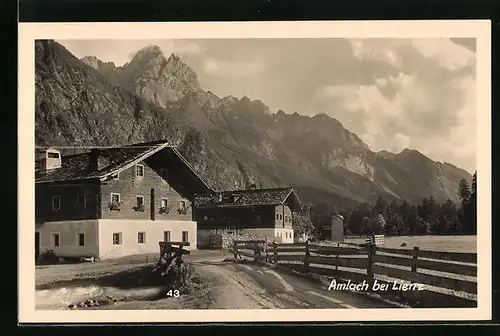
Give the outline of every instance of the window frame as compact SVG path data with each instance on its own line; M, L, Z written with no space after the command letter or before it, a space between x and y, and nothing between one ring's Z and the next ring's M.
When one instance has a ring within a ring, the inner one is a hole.
M77 246L82 247L87 246L85 245L86 241L86 233L81 231L80 232L76 232L76 238L77 236L76 242ZM80 239L81 236L83 236L83 244L80 244L81 240Z
M52 242L51 242L52 247L60 247L61 245L61 236L59 232L52 232L51 236L52 238ZM56 242L56 236L57 238L57 245Z
M83 208L86 208L87 202L87 194L85 193L77 193L77 200L76 200L78 205L82 205L81 201L80 203L79 200L79 196L83 195Z
M184 242L189 242L189 231L181 231L181 241ZM186 235L186 240L184 240L184 236Z
M167 231L163 231L163 241L166 242L171 242L171 231L169 230L165 230ZM166 234L168 231L168 240L164 239L166 238Z
M122 245L123 240L122 237L122 232L113 232L112 235L112 245ZM115 242L115 236L116 234L118 238L118 242Z
M145 174L145 168L143 164L136 164L135 167L135 177L138 178L143 178ZM138 175L139 169L137 168L141 167L142 171L142 175Z
M137 237L137 243L140 244L146 244L146 231L139 231ZM141 241L140 237L141 239L141 233L142 235L142 241Z
M52 197L52 201L51 206L52 204L52 210L53 212L57 212L61 210L61 199L60 195L53 195ZM57 201L58 205L57 209L55 208L54 203L55 199L59 200Z
M135 195L136 199L136 203L135 206L138 207L142 205L144 208L145 206L145 197L142 195ZM138 202L139 199L142 199L142 203L140 205Z
M113 203L113 195L117 195L118 197L117 205L118 204L121 202L121 197L120 193L111 192L110 195L110 202Z

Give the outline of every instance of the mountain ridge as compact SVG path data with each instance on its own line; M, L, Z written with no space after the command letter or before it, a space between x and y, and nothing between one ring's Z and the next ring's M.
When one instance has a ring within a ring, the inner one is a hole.
M112 64L88 57L80 60L55 41L37 41L36 64L37 81L36 94L37 145L75 143L79 145L117 145L151 140L168 139L179 146L181 152L199 173L216 189L240 189L251 183L261 187L294 186L302 199L307 202L334 204L338 207L350 206L358 202L373 202L377 196L415 202L427 196L442 200L449 198L457 202L456 189L461 178L472 179L468 172L451 164L437 162L414 150L404 150L397 154L386 151L373 152L357 135L344 128L340 122L324 113L309 117L295 112L290 114L280 110L273 114L262 101L229 96L221 98L211 92L201 89L195 72L176 55L170 55L170 65L161 50L147 50L133 63L134 58L115 73ZM88 118L98 121L84 121Z

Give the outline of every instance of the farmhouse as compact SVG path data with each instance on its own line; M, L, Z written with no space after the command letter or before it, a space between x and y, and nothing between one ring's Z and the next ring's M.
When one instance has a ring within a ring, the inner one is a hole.
M252 189L232 191L216 192L194 195L195 220L198 224L198 236L209 235L215 231L226 228L231 228L237 231L243 231L260 235L279 242L293 243L292 212L300 209L300 201L293 188L276 188L272 189Z
M192 205L194 194L214 192L211 188L199 177L176 149L164 141L159 141L114 148L95 148L86 153L64 156L54 148L48 149L41 154L35 170L35 250L36 256L48 250L53 250L56 255L69 257L88 256L102 259L140 253L158 252L158 241L188 241L191 249L196 249L196 236L197 224L193 218Z

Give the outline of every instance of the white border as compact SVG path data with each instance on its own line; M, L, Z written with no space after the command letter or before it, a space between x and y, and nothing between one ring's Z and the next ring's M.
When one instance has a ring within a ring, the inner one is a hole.
M477 155L479 180L478 187L478 291L478 308L446 309L336 309L303 310L299 309L267 310L186 310L164 311L45 311L35 310L34 293L35 283L33 254L34 238L34 211L18 211L19 281L19 322L210 322L325 321L364 321L486 320L491 318L491 169L490 164L491 154L491 24L489 20L454 20L436 21L363 21L253 22L171 23L19 23L19 115L18 136L19 154L18 162L19 172L19 187L18 202L23 202L23 209L34 208L34 39L156 39L219 38L371 38L380 37L389 38L468 37L477 38L477 136L478 146Z

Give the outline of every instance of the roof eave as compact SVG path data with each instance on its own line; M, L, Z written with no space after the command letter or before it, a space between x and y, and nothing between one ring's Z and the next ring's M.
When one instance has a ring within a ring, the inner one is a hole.
M99 177L102 182L106 180L108 177L121 172L131 167L138 162L142 161L169 146L168 142L165 143L156 147L137 157L128 163L108 173L99 176Z

